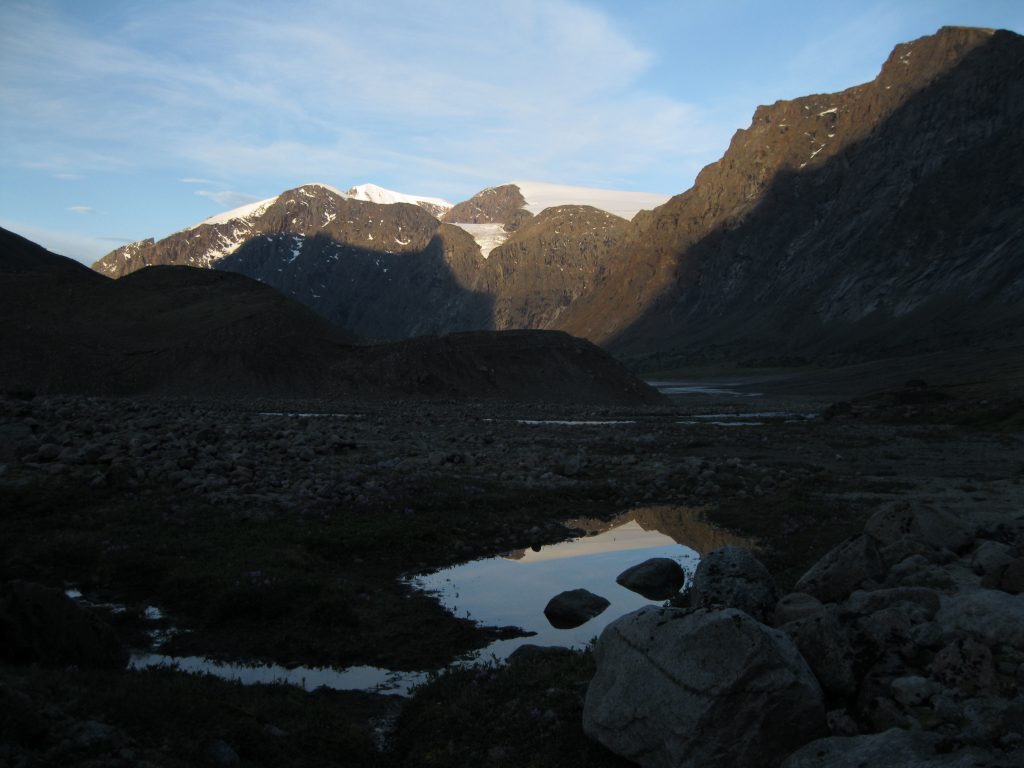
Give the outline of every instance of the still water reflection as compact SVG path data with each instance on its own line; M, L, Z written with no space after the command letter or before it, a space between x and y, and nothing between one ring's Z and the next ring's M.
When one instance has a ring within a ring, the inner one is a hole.
M618 617L653 602L617 584L614 578L627 568L652 557L669 557L680 563L690 579L702 554L727 544L751 547L754 543L704 523L699 509L666 506L638 508L610 521L580 518L567 523L586 532L586 536L537 549L512 551L503 556L469 562L433 573L411 577L409 584L435 594L440 602L455 614L488 626L517 626L529 635L499 641L455 663L460 666L491 659L503 660L523 644L582 648ZM174 657L150 653L134 654L130 664L135 669L171 665L184 672L207 674L244 683L288 683L312 690L321 686L342 690L365 690L403 695L428 678L428 672L398 672L372 667L337 669L222 662L200 657ZM607 610L575 629L555 629L542 614L547 601L560 592L579 588L587 589L611 601Z
M654 602L619 585L614 579L623 571L650 558L661 557L677 560L687 574L687 582L696 568L701 553L728 543L750 545L701 521L698 510L678 507L650 507L635 510L609 522L590 520L569 521L590 535L538 549L517 551L503 556L470 562L411 579L413 586L435 594L439 601L456 615L490 626L518 626L531 636L499 640L476 654L474 659L505 658L523 644L582 648L618 617ZM550 624L542 612L548 601L560 592L584 588L610 601L608 609L575 629L557 629Z

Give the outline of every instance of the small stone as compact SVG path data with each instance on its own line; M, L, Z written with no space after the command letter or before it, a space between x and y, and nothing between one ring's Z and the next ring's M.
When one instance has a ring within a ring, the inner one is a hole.
M857 736L860 732L855 720L847 713L845 709L830 710L827 714L827 720L830 733L834 736Z
M823 610L823 604L816 598L805 593L794 592L783 596L776 605L774 613L774 626L780 626L789 622L809 617Z
M950 687L954 687L965 693L994 692L998 686L992 654L987 646L970 639L949 644L938 652L933 659L930 669L935 678Z
M678 592L685 582L685 573L679 563L672 558L651 558L629 568L619 574L616 578L617 583L651 600L667 600Z
M550 600L544 609L545 616L553 627L560 629L570 629L580 626L601 613L611 604L608 600L585 589L577 589L563 592L557 595Z
M893 679L890 685L895 699L905 707L916 707L927 703L937 693L941 690L942 686L933 680L919 676L911 675Z
M1013 548L1001 542L984 540L978 543L971 557L971 568L977 574L982 576L997 571L1001 572L1008 564L1014 560Z

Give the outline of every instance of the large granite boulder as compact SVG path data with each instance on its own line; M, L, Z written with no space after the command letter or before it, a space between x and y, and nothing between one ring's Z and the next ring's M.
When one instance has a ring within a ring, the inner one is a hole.
M673 609L650 606L620 618L605 629L595 647L596 672L586 696L582 724L586 733L614 752L641 765L712 768L744 765L773 766L802 744L827 732L821 687L792 641L783 633L759 623L743 612L733 608Z
M794 620L780 627L795 643L825 691L836 696L852 696L856 691L857 681L854 673L855 651L838 617L838 611L833 604L814 614Z
M749 550L733 546L726 546L709 553L702 558L696 571L690 593L690 604L694 607L706 607L717 605L736 608L744 611L759 621L768 622L772 616L778 599L777 589L773 579L767 569Z
M38 664L46 666L64 666L71 665L83 667L120 668L127 664L128 654L110 627L81 608L61 591L38 584L19 580L0 585L0 660L15 664Z
M651 600L666 600L677 594L685 582L686 575L680 564L671 558L659 557L646 560L625 570L616 577L616 583Z
M835 547L827 553L800 578L795 587L795 591L807 593L826 603L840 601L859 588L881 579L885 575L886 567L876 542L871 536L862 534L850 538Z
M912 555L932 550L948 549L954 552L961 552L973 543L976 535L976 526L948 512L930 508L903 504L890 506L874 514L865 524L865 533L877 541L887 562L894 564Z
M969 633L990 645L1002 644L1019 649L1024 648L1024 597L997 590L979 589L974 591L962 592L943 599L936 620L949 635L958 630Z
M559 629L569 629L577 627L603 612L611 604L608 600L585 589L577 589L563 592L552 598L545 607L544 614L552 626Z

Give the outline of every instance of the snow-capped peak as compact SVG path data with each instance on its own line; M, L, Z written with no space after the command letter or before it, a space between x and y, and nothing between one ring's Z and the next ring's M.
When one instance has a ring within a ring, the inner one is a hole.
M270 198L245 205L226 211L216 214L198 223L187 228L188 230L195 229L204 225L209 225L224 224L236 219L240 219L260 215L276 201L279 196Z
M319 182L313 182L301 185L300 189L308 187L319 187L327 190L343 198L348 198L352 195L343 192L339 189L331 185Z
M454 206L447 201L441 198L407 194L386 189L373 184L368 183L354 186L345 194L352 199L382 204L406 203L445 211Z

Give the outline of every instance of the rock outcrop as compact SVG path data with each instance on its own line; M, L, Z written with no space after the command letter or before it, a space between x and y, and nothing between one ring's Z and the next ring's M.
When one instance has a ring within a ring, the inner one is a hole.
M615 578L617 583L651 600L667 600L677 593L685 583L686 575L679 563L670 558L660 557L650 559L626 569Z
M576 589L563 592L550 599L543 611L545 616L553 627L560 629L570 629L580 626L601 613L611 604L608 600L585 589Z
M778 596L774 581L766 568L749 550L733 546L726 546L706 554L698 565L689 594L690 604L695 607L704 607L719 605L736 608L744 611L759 621L767 621L775 609Z
M532 215L525 209L526 201L517 185L510 184L484 189L466 201L456 204L443 215L442 220L449 223L502 224L507 232L514 231Z
M765 671L762 660L745 654L744 648L759 646L749 635L774 631L735 608L645 609L608 626L595 650L598 666L583 715L586 732L619 754L645 765L753 765L782 765L786 768L880 764L902 766L1015 766L1024 763L1024 600L1002 576L1024 546L1024 517L995 521L903 504L883 508L867 522L864 533L840 543L817 562L798 582L799 591L783 596L769 609L749 596L746 577L735 590L732 575L764 569L748 552L744 558L730 548L710 553L701 564L687 598L695 605L746 605L785 638L822 692L817 702L826 709L830 736L815 740L809 730L794 734L786 755L774 744L745 743L733 731L735 718L749 724L744 696L706 683L714 673L737 679ZM698 617L732 617L716 623L714 632L684 629ZM737 709L704 725L699 717L715 711L727 700ZM747 563L747 567L722 568L716 561ZM704 744L714 744L719 753L706 753Z
M712 768L742 765L776 765L798 746L826 732L822 693L808 666L788 637L733 609L669 609L650 606L628 615L607 626L594 649L597 672L587 691L583 716L584 731L614 752L642 765Z
M504 243L490 252L477 289L494 298L493 323L497 329L554 327L563 312L604 278L628 222L610 213L590 206L566 205L547 209L522 223Z

